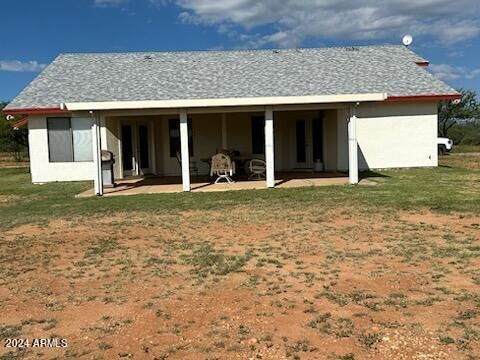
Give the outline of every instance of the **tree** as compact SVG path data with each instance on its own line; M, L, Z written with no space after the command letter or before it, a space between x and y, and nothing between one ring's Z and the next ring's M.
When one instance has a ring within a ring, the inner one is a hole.
M438 109L438 130L439 136L448 137L449 130L461 119L472 119L480 117L480 103L477 98L477 93L473 90L469 90L459 89L463 96L460 103L456 104L451 101L440 101Z
M10 123L7 119L5 114L0 110L0 152L13 153L17 161L21 161L23 154L27 153L28 147L28 133L27 129L14 129ZM4 102L0 102L0 109L2 109L8 104Z

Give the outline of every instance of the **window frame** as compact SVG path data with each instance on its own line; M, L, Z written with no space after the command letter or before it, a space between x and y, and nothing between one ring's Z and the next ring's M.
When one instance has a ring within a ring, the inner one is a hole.
M49 163L92 163L94 159L90 160L75 160L74 146L74 142L72 124L72 117L65 117L47 117L46 119L47 139L47 143ZM68 161L52 161L51 153L50 140L50 128L49 119L66 119L68 122L69 132L69 136L71 147L71 159ZM93 153L93 147L92 150ZM92 140L93 142L93 137Z
M259 155L265 155L265 116L261 115L251 116L251 146L252 154ZM260 139L261 148L261 152L257 152L254 150L258 150L255 145L259 145L260 144L255 144L255 140L258 140L254 134L258 133L254 130L258 128L258 129L262 128ZM260 126L254 126L254 122L256 121L260 121L261 120L263 125L260 128Z
M177 151L181 152L180 127L180 118L168 118L168 130L169 148L169 152L170 158L175 158L177 157L176 153ZM189 152L189 156L192 157L194 156L193 135L193 122L191 118L187 118L188 138ZM172 135L171 137L172 124L175 124L175 127L178 127L178 133L179 131L178 140L178 149L173 150L172 145Z

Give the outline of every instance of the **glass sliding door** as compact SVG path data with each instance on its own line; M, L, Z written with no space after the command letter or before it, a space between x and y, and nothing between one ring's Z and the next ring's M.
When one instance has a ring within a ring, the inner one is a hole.
M324 162L323 155L323 120L321 117L312 120L312 149L313 161L315 162L318 160L323 163Z
M133 136L133 132L132 125L125 124L121 126L122 155L122 159L123 165L122 165L124 176L129 176L136 175L136 170L134 154Z
M151 134L150 126L144 123L132 120L121 125L122 159L122 165L124 176L138 176L152 173Z
M141 174L146 174L151 173L150 158L150 140L149 136L150 134L148 125L138 125L138 139L139 167Z
M295 163L294 168L301 169L309 169L313 168L312 140L312 121L309 119L305 120L301 119L295 121Z

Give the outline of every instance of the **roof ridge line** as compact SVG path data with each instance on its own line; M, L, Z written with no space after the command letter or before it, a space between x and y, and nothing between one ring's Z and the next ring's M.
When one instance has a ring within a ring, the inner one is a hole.
M398 44L381 44L377 45L356 45L334 46L317 47L277 48L251 49L209 49L187 50L157 51L127 51L121 52L117 51L111 52L71 52L61 53L58 55L111 55L156 54L177 54L200 53L224 53L261 52L278 51L283 52L307 50L305 51L314 50L345 49L346 48L374 48L397 47L404 47L404 45Z

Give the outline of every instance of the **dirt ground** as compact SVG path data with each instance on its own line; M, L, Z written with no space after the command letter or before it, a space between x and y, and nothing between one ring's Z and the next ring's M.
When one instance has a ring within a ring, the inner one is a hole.
M478 359L480 352L480 219L471 216L441 215L429 213L363 214L345 209L328 211L275 209L267 213L263 210L238 207L228 213L219 210L175 213L170 215L120 214L94 221L83 218L17 227L0 234L0 337L4 345L9 338L29 339L30 346L22 350L0 347L0 359L129 359ZM31 346L34 338L66 339L67 347L47 348Z

